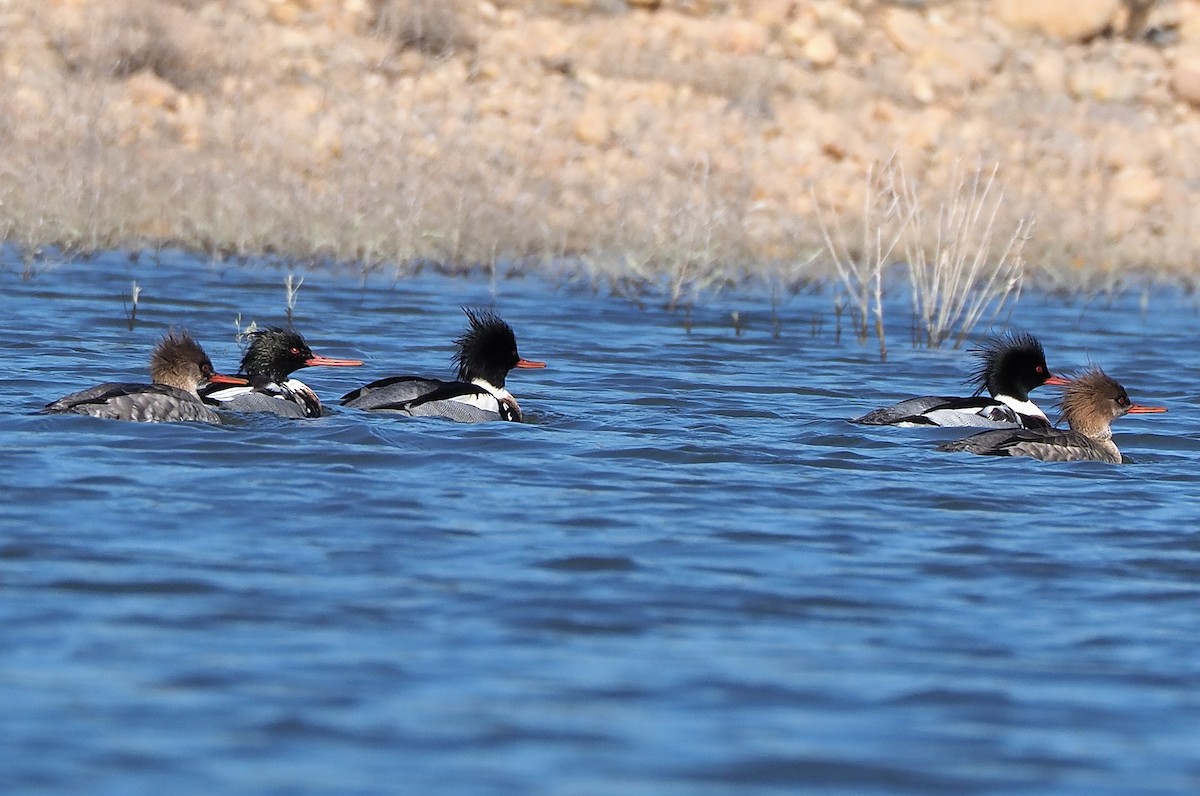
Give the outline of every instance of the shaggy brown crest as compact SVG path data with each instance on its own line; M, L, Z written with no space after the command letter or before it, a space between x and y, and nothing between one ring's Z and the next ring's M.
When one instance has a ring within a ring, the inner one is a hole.
M210 359L201 346L185 330L171 330L159 343L153 351L150 362L150 374L153 382L177 388L196 395L198 385L211 379L215 372Z
M1097 439L1107 439L1111 437L1110 425L1112 421L1136 408L1123 386L1098 367L1091 367L1073 378L1064 390L1061 402L1062 413L1071 429Z

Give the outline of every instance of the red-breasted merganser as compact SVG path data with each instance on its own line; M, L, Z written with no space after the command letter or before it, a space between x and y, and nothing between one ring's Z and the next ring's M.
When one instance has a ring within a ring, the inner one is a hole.
M972 352L979 361L970 381L976 388L971 397L926 396L908 399L892 406L873 411L852 421L861 424L910 426L978 426L998 428L1050 428L1050 423L1044 412L1029 399L1029 391L1042 385L1066 386L1067 380L1051 373L1046 363L1043 347L1033 335L1026 333L1012 333L992 339ZM985 389L991 397L981 396Z
M443 417L461 422L479 422L499 420L521 421L522 413L516 400L505 387L505 379L512 368L544 368L546 363L521 359L512 328L494 313L463 308L469 320L468 330L454 342L459 346L454 358L458 371L458 382L449 382L414 376L397 376L376 381L342 396L341 403L348 407L374 411L391 411L413 416Z
M1167 408L1133 404L1122 386L1099 368L1092 368L1069 381L1062 398L1062 413L1069 425L1069 430L1050 428L987 431L939 446L941 451L964 451L981 455L1024 456L1047 461L1097 461L1120 464L1124 459L1112 439L1110 422L1126 414L1163 413Z
M358 366L364 364L358 360L330 358L314 354L301 335L297 332L275 327L253 333L253 339L242 360L239 373L248 379L248 386L232 387L218 387L214 385L200 391L205 402L232 411L253 413L267 412L286 417L304 418L322 416L321 402L315 392L300 380L288 378L290 374L300 368L318 366Z
M43 411L50 413L73 413L111 419L148 422L193 421L221 423L221 415L203 404L198 394L198 388L208 383L247 384L246 379L216 373L209 358L199 344L185 331L171 331L158 343L151 356L150 371L153 384L131 383L107 383L68 395L45 406Z

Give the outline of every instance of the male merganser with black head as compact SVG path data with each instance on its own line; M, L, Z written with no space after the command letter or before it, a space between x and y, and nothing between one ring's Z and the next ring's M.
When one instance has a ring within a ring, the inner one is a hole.
M364 364L358 360L330 358L314 354L302 336L297 332L275 327L253 333L253 339L242 360L239 373L248 379L250 385L239 387L220 387L213 385L200 391L204 402L237 412L267 412L286 417L304 418L321 416L322 410L320 400L313 390L299 380L289 378L290 374L300 368L318 366L358 366Z
M1133 404L1122 386L1099 368L1091 368L1067 383L1061 402L1063 416L1067 419L1070 430L1050 428L987 431L939 446L940 451L963 451L981 455L1024 456L1047 461L1098 461L1119 464L1124 460L1112 437L1110 422L1126 414L1163 413L1167 408Z
M1032 334L1015 332L991 339L988 343L972 352L980 360L969 382L977 386L971 397L928 396L908 399L892 406L873 411L852 421L863 424L912 426L978 426L1008 428L1050 428L1050 423L1044 412L1029 399L1029 392L1042 384L1064 386L1069 382L1049 371L1041 343ZM981 396L985 389L991 397Z
M449 382L414 376L399 376L382 379L350 392L342 398L342 405L363 410L396 412L408 415L441 417L462 422L481 422L499 420L522 421L522 413L516 400L505 387L505 379L512 368L544 368L546 363L521 359L512 328L494 313L463 308L469 320L468 330L454 342L459 346L454 358L458 371L458 382Z
M73 413L111 419L148 422L193 421L221 423L221 415L201 402L197 389L208 383L247 384L246 379L216 373L209 358L199 344L185 331L171 331L154 349L149 366L153 384L131 383L107 383L68 395L45 406L43 411L50 413Z

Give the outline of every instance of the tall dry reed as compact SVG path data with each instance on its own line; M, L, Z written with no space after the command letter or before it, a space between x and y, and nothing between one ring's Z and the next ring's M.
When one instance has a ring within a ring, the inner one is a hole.
M1021 253L1034 228L1033 220L1019 219L1014 230L997 245L997 217L1004 200L1003 186L997 184L998 163L988 169L978 166L968 174L955 167L947 199L937 203L931 230L929 213L914 181L907 179L902 164L896 162L888 173L891 189L908 224L910 234L905 238L904 252L914 318L923 344L936 349L952 338L957 349L986 313L996 317L1010 300L1018 299L1025 274L1025 261Z
M850 304L856 335L860 343L866 343L871 317L879 346L881 361L886 361L887 355L883 301L884 271L893 261L893 254L909 226L913 209L903 205L894 191L892 176L895 168L893 160L881 166L872 165L868 170L856 242L852 248L846 231L839 219L827 224L819 199L814 202L818 223L829 254Z

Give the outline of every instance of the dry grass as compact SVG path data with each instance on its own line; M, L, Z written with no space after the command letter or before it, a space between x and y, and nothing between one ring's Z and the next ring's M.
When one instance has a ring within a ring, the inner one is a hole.
M218 72L212 59L196 51L183 36L189 22L187 11L153 0L113 0L91 8L84 28L64 27L50 23L50 46L58 53L69 73L81 81L119 79L147 69L178 88L186 90L210 88Z
M894 179L897 167L893 161L868 170L861 214L858 218L858 238L853 238L840 219L827 224L821 209L821 200L815 196L818 219L827 248L850 304L853 325L860 343L865 343L868 336L868 319L873 318L882 362L888 358L884 321L883 295L884 272L893 261L893 252L908 231L914 210L902 203L895 191ZM839 303L837 313L840 317L842 307Z
M578 55L572 66L592 70L601 75L617 79L641 82L659 82L675 86L685 86L699 93L723 98L749 118L769 118L773 115L772 98L787 88L780 76L777 61L765 56L709 52L704 59L683 61L673 57L667 41L627 43L614 36L602 40L594 50Z
M1003 247L994 252L998 216L1004 202L1004 188L997 183L998 164L987 170L978 166L971 173L954 172L947 198L937 204L932 229L916 184L906 178L901 164L894 165L889 181L910 229L904 248L914 318L923 344L936 349L952 338L957 349L987 312L997 317L1009 300L1018 297L1024 276L1023 248L1032 230L1032 221L1020 219Z
M868 339L868 318L873 319L882 361L887 359L884 313L885 273L893 264L902 265L907 275L915 330L914 343L936 348L953 339L957 348L989 311L994 317L1019 294L1024 275L1023 248L1030 235L1033 223L1022 218L999 251L995 246L999 213L1004 204L1004 190L997 182L998 165L988 170L978 167L968 174L955 170L946 189L938 191L907 178L902 161L894 158L869 171L856 239L839 219L827 224L818 200L818 221L848 302L859 343ZM931 194L948 197L932 203L927 197ZM836 311L840 318L843 305L839 303ZM929 207L935 207L931 223Z
M324 40L311 50L261 52L253 24L203 27L196 20L213 5L191 0L109 0L89 3L84 26L58 26L52 4L28 3L65 71L59 81L28 88L0 80L0 237L32 250L51 243L82 252L113 247L178 246L224 256L276 253L294 260L343 260L364 269L413 269L432 262L448 270L578 258L593 279L637 298L651 294L678 308L749 274L785 288L822 275L839 277L861 338L874 329L886 353L882 313L883 275L906 219L895 189L825 193L861 179L863 152L828 132L822 145L814 116L845 115L847 136L871 140L848 114L862 104L856 91L825 99L821 87L859 84L787 80L773 56L701 51L697 58L677 58L661 39L631 44L616 36L622 3L601 7L610 17L571 11L607 33L537 71L484 50L489 30L478 5L468 0L374 0L354 43L371 56L357 60ZM1007 152L983 151L983 157L1017 164L1006 203L994 209L993 229L1010 230L1036 206L1043 227L1062 231L1024 248L1039 281L1058 287L1115 290L1128 262L1189 265L1196 247L1196 203L1179 196L1150 230L1111 224L1114 198L1104 182L1113 171L1098 149L1044 123L1045 108L1023 97L993 116L1019 119L1029 138ZM933 208L968 199L973 188L937 172L946 143L924 161L909 160L922 182L920 206ZM172 108L130 107L128 76L151 72L181 91ZM588 105L611 111L634 109L600 145L578 141L572 121ZM1046 163L1082 187L1072 207L1047 213L1045 185L1032 165ZM777 190L781 162L815 184L823 221L793 199L809 192L802 178ZM934 301L917 309L933 346L961 322L937 320ZM983 244L965 241L951 258L965 263ZM907 256L948 257L935 241ZM1200 181L1199 162L1183 165L1185 181ZM812 261L825 239L830 263ZM643 84L652 84L661 100L644 100ZM564 15L561 2L544 0L545 9ZM769 250L761 244L769 234L783 243Z
M399 50L411 48L432 56L445 56L474 49L478 43L474 31L473 4L465 0L372 0L371 32L388 40Z

